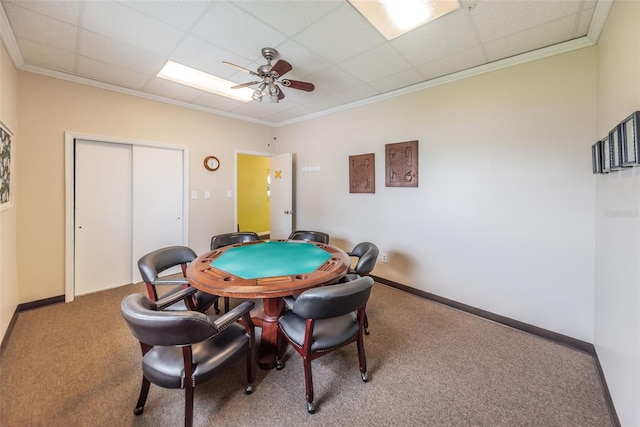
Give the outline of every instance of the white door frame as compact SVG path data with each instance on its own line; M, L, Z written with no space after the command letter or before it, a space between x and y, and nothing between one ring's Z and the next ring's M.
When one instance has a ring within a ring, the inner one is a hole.
M74 206L75 196L75 165L74 156L75 140L79 139L100 142L119 144L136 145L163 148L177 149L183 151L183 210L184 214L183 229L183 244L188 246L189 209L188 187L189 167L189 154L188 147L183 145L177 145L146 141L134 140L72 132L66 131L65 136L65 302L73 301L75 294L75 260L74 256L75 250L75 210Z

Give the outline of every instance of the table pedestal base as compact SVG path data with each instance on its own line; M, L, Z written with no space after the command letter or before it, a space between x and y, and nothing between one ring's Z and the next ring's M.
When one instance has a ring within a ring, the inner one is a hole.
M265 298L263 301L264 313L261 322L262 330L258 361L258 365L263 369L273 369L276 365L276 355L283 355L285 347L284 342L279 336L278 331L278 319L284 310L284 302L282 298L278 297L276 298Z

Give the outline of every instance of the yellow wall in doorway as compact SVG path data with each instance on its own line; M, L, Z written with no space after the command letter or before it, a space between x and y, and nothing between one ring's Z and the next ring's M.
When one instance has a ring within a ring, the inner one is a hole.
M270 228L270 201L267 194L267 179L270 166L270 158L261 156L252 155L238 154L237 163L237 180L238 188L237 193L238 225L240 231L253 231L259 233L268 232Z

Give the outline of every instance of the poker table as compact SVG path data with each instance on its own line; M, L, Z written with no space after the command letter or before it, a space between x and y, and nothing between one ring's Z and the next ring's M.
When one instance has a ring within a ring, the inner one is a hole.
M269 369L275 367L276 355L284 351L284 344L278 335L278 319L284 309L282 297L299 293L311 288L333 283L345 275L350 265L350 258L343 250L327 244L305 241L270 240L272 241L254 241L222 247L201 255L189 265L186 274L191 286L208 293L227 297L242 298L263 298L263 315L254 319L255 324L262 328L259 359L259 364L262 368Z

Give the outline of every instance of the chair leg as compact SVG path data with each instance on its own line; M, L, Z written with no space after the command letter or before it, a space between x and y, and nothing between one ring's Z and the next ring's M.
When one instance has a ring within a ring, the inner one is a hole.
M215 312L215 314L219 314L220 312L219 306L219 302L218 299L216 299L213 305Z
M250 394L253 392L256 375L256 352L255 345L252 345L247 354L247 379L248 385L245 390L245 394Z
M308 413L313 414L315 411L315 404L313 403L314 397L313 385L311 365L311 359L304 356L303 360L305 380L305 384L307 404L307 409Z
M365 335L369 335L368 322L368 318L366 313L365 311L364 318L364 333Z
M363 338L360 333L357 342L358 353L359 361L359 367L361 375L362 382L368 382L368 377L366 363L366 358L364 346L364 342Z
M150 386L150 382L144 377L143 378L142 384L141 388L138 401L134 410L134 414L137 416L143 413Z
M185 427L191 427L193 423L193 407L194 389L193 385L190 383L185 385Z
M229 310L229 306L230 302L229 297L224 297L224 309L226 314Z

